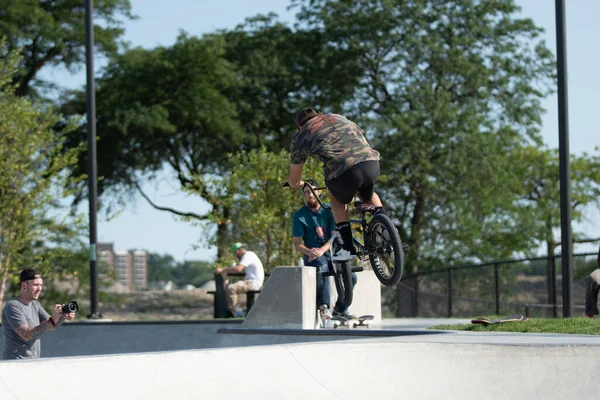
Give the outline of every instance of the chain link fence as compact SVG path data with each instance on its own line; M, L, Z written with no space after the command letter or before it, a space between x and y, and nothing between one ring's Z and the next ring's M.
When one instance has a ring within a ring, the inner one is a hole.
M506 315L519 313L531 317L553 317L562 316L562 280L561 255L557 256L496 261L487 263L447 267L425 271L405 276L397 287L394 296L384 293L384 313L391 314L401 317L470 317L484 315ZM573 315L583 314L585 294L584 278L597 266L597 253L583 253L573 255Z

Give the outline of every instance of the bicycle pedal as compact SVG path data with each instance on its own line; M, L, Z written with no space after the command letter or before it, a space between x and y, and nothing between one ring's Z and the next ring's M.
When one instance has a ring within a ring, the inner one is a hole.
M332 271L328 271L326 272L322 272L321 275L324 276L332 276L336 274Z
M354 267L350 270L353 272L360 272L364 270L363 267L359 266L358 267Z

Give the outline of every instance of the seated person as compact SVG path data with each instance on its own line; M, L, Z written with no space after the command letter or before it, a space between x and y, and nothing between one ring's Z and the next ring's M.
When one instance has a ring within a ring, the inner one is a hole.
M585 313L589 318L593 318L594 316L599 314L598 306L597 304L598 300L598 296L600 289L600 243L599 241L598 249L597 268L586 278L585 283Z
M237 242L232 245L231 250L234 255L239 259L239 263L233 266L225 268L217 268L214 272L219 274L238 273L245 272L245 279L226 285L226 293L227 307L231 314L236 317L240 317L244 314L238 307L238 303L239 295L249 291L260 290L263 284L264 278L264 269L261 261L255 253L246 249L245 244Z
M303 254L305 266L317 267L317 306L322 322L332 317L330 310L330 287L328 277L321 275L329 270L329 261L330 239L335 229L335 223L331 211L322 207L309 187L303 187L303 194L306 205L293 214L292 229L293 243L296 249ZM342 316L351 317L347 309L343 309L343 306L339 300L334 308L334 316ZM318 186L313 179L306 182L314 188ZM356 274L352 274L353 284L356 285ZM315 191L318 197L321 191Z

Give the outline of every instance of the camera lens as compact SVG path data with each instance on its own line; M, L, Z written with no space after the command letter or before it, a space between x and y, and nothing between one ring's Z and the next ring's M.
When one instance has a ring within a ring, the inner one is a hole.
M68 303L63 305L62 308L63 313L72 313L77 312L79 308L77 303L76 301L72 301Z

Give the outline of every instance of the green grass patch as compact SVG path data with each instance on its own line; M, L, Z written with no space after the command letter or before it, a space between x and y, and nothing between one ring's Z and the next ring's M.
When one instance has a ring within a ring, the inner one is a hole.
M534 318L518 322L510 322L486 325L478 324L462 324L438 325L428 328L434 330L455 330L479 332L510 332L533 333L577 334L586 335L600 335L600 318L574 317L576 318ZM501 318L500 316L489 316L488 319L496 319Z

